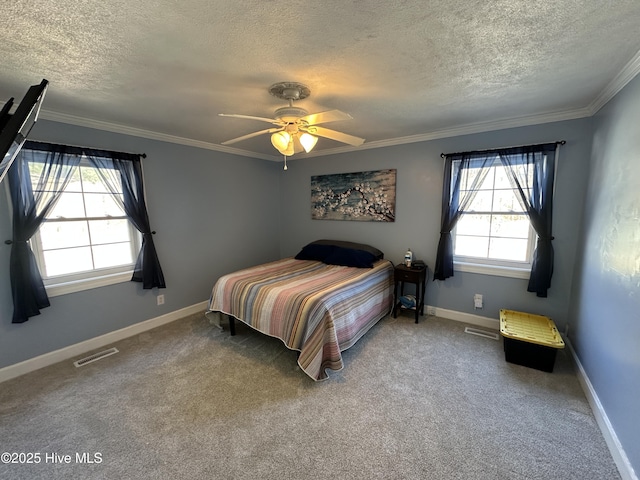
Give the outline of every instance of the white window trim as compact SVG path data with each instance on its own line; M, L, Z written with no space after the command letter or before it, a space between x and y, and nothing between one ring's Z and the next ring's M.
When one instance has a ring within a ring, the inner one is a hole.
M487 258L460 256L454 254L453 258L454 264L454 271L523 279L529 280L530 276L537 235L532 226L530 224L527 250L529 261L525 262L515 262L507 260L491 259ZM495 212L469 212L469 214L486 214L490 215ZM456 230L455 228L451 232L455 246ZM494 165L498 164L499 160L495 160Z
M65 275L46 277L43 274L43 282L48 296L57 296L95 288L108 285L125 282L130 280L133 273L136 259L141 247L141 236L137 229L128 220L128 226L130 231L133 263L109 268L92 270ZM39 232L36 232L29 242L36 259L36 262L42 274L44 261Z
M140 233L128 221L132 241L131 246L134 263L110 268L93 270L66 275L57 276L46 278L43 275L43 282L48 296L53 297L82 291L119 283L130 281L133 274L135 263L135 259L141 247ZM39 268L42 272L43 255L40 241L39 232L36 232L29 242L35 257Z
M468 262L456 260L454 256L454 271L480 274L504 277L523 279L529 279L531 270L530 266L527 268L511 267L500 265L492 265Z
M131 270L124 272L93 277L93 278L71 281L64 281L53 284L45 285L45 289L49 297L60 296L96 288L130 281L133 274L132 268Z
M43 281L48 297L54 297L120 283L131 281L135 265L135 260L141 248L141 235L128 219L128 225L130 233L133 263L104 269L98 269L66 275L48 277L43 277ZM28 241L36 259L36 263L41 272L44 264L43 252L40 239L39 231ZM8 186L6 190L8 196L10 195ZM83 159L81 164L87 160ZM126 219L126 215L121 218Z

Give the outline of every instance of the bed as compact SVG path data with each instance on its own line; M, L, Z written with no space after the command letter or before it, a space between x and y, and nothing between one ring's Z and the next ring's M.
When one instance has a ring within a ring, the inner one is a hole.
M337 371L343 368L342 352L354 345L369 329L390 312L393 304L393 266L378 249L365 244L327 240L318 240L307 245L295 256L240 270L220 277L213 287L206 314L217 313L228 316L230 330L233 335L235 319L264 334L278 338L290 349L298 351L298 366L315 381L327 379L326 369Z

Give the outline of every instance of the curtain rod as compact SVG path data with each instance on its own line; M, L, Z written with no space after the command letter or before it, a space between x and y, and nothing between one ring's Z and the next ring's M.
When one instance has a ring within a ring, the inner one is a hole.
M479 153L490 152L499 150L512 148L529 147L533 147L541 145L546 145L546 143L541 144L531 145L525 145L506 147L497 148L477 151L462 152L452 153L444 154L446 153L441 153L441 157L444 158L448 156L467 154L474 153ZM553 142L548 143L554 143L557 145L565 145L567 141L563 140Z
M100 151L114 154L137 155L143 158L147 158L146 153L139 154L135 153L121 152L99 148L82 146L74 145L62 144L58 144L50 142L45 142L33 140L26 140L25 145L28 143L45 144L66 146L83 150L89 150Z

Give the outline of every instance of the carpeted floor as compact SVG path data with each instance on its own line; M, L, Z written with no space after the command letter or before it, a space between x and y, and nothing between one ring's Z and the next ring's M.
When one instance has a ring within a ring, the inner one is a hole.
M618 473L576 377L567 352L560 351L552 374L506 363L501 342L464 333L465 324L426 316L417 326L409 315L384 319L344 355L345 369L330 373L327 381L315 383L297 367L295 352L288 351L278 340L258 334L240 323L235 338L213 326L201 315L195 315L115 344L120 353L76 369L70 360L0 384L0 451L31 454L32 464L0 463L0 479L181 479L517 479L620 479ZM19 462L30 458L13 456Z

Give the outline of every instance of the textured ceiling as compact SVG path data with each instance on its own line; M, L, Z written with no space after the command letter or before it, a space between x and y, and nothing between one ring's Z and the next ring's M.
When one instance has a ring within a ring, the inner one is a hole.
M267 88L275 82L294 81L308 85L312 95L294 104L312 113L339 108L355 119L330 123L327 127L365 138L367 148L492 128L591 115L620 86L638 72L640 61L640 0L443 0L389 1L171 0L14 0L2 2L0 33L0 101L22 98L27 88L45 78L51 82L41 115L45 118L278 160L267 134L226 147L218 147L223 141L270 127L261 121L218 117L219 112L269 117L286 102L270 95ZM334 141L321 138L312 155L352 149Z

